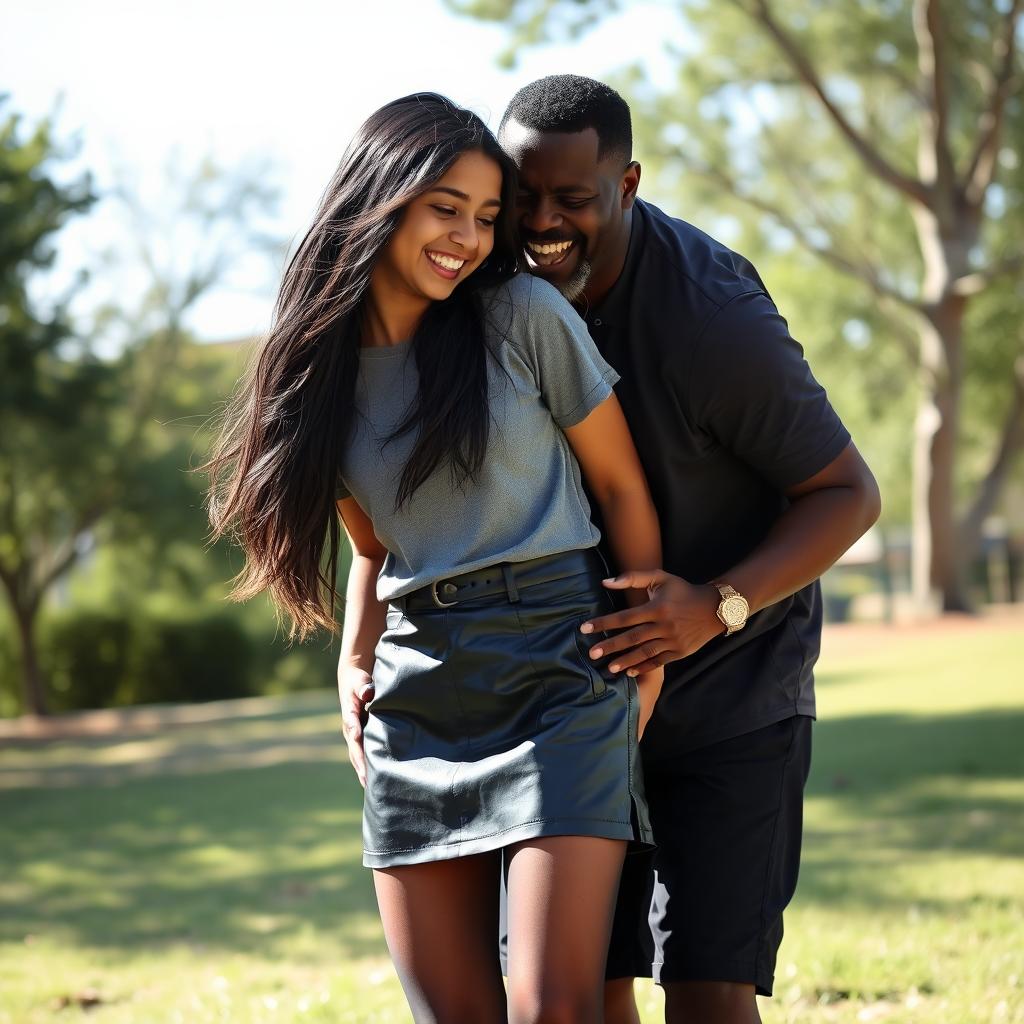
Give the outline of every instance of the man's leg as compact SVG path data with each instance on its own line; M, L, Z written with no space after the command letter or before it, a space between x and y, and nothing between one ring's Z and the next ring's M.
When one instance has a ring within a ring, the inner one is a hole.
M671 1024L745 1024L762 1024L755 998L755 986L728 982L702 982L694 981L665 984L665 1020Z
M633 978L617 978L606 981L604 993L604 1024L641 1024L638 1008L634 997Z
M782 913L795 892L801 843L803 790L810 764L811 719L800 716L683 755L674 762L645 771L652 822L658 840L651 918L655 947L654 979L666 989L666 1024L756 1024L759 1020L755 994L771 995L777 951L782 937Z

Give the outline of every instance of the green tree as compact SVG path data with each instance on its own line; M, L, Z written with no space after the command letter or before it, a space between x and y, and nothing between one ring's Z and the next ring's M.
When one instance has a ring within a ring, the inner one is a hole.
M47 313L36 311L27 291L31 276L53 264L53 238L69 218L86 210L95 199L87 177L62 187L49 175L47 166L62 155L53 138L51 124L44 120L22 138L18 117L8 112L0 128L0 321L0 580L15 620L21 651L24 706L39 714L46 710L46 697L33 636L35 620L44 594L77 558L77 540L94 523L105 496L82 453L87 449L101 450L111 442L109 422L94 413L109 398L115 382L111 368L80 347L67 318L66 300Z
M777 251L798 247L853 284L835 322L861 324L860 360L868 380L886 365L891 381L917 394L912 447L913 574L915 595L923 604L937 591L946 610L967 608L966 574L984 519L994 511L1024 442L1024 334L1021 329L1024 216L1024 106L1021 95L1020 0L900 0L875 6L852 0L678 0L686 29L673 51L678 60L678 83L669 94L655 92L636 68L625 81L637 115L641 158L659 172L662 187L681 171L706 183L713 208L747 225L756 223L762 241ZM583 30L620 6L611 0L448 0L457 11L508 23L513 47ZM820 281L809 278L804 289L817 293ZM981 415L964 428L973 408Z
M10 117L0 138L0 187L6 190L0 233L0 279L3 283L0 330L0 578L18 632L23 708L38 715L47 713L47 686L40 667L36 633L39 612L48 593L94 546L146 536L165 539L180 534L183 510L196 506L197 481L188 475L179 433L167 429L158 417L175 414L179 364L191 338L185 324L192 307L222 282L234 259L268 244L260 229L260 215L275 198L256 171L227 175L206 160L195 173L173 182L162 223L154 223L132 190L122 188L116 196L129 213L136 245L133 262L143 276L137 303L107 302L84 333L72 328L64 301L49 315L35 311L29 297L29 279L52 263L55 237L70 213L85 210L94 197L83 182L63 189L55 185L49 166L59 156L49 123L42 123L26 141L19 139L17 118ZM172 234L167 225L189 225L202 244L188 246L189 258L178 264L166 244ZM97 337L119 336L120 355L102 359L96 352Z

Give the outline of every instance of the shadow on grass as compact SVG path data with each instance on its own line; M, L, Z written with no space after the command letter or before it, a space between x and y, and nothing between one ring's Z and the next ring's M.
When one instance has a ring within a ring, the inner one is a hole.
M840 775L846 782L840 784L849 800L873 800L935 776L983 779L1024 779L1024 709L1001 709L964 714L924 715L878 714L819 720L814 727L814 760L807 795L835 792Z
M0 885L0 941L24 942L26 935L58 934L62 940L103 950L182 943L263 954L305 943L315 951L315 934L331 936L331 949L349 956L383 955L370 872L360 864L360 789L347 763L302 763L132 781L99 789L21 789L0 794L0 840L6 867Z
M1024 710L995 710L966 714L937 716L878 714L819 721L815 727L813 768L807 790L808 802L800 886L801 900L874 906L901 900L918 908L952 909L975 902L976 896L963 896L965 872L978 871L977 857L1024 858ZM936 879L946 877L951 883L947 893L940 886L926 896L901 893L907 870L926 866Z
M384 955L370 874L360 863L360 789L343 755L333 720L310 707L305 726L294 713L266 717L259 725L226 723L153 737L153 748L131 737L14 752L7 768L27 781L36 773L37 783L0 791L0 841L5 867L0 879L0 941L21 943L31 934L111 952L183 944L208 950L315 956L328 936L330 951L352 957ZM885 714L824 720L816 724L800 894L801 901L871 908L883 903L950 910L970 902L971 896L946 894L940 887L924 901L902 889L907 866L941 853L952 872L975 855L1024 857L1021 791L1024 774L1024 710L935 716Z

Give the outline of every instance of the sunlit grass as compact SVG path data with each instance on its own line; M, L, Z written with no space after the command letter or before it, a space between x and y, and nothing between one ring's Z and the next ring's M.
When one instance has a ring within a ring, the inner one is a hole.
M332 695L269 703L265 714L144 734L6 745L0 756L0 1024L216 1022L405 1022L409 1017L383 948L369 876L359 863L359 789L343 759ZM768 1024L879 1021L957 1024L1024 1021L1024 692L1024 635L1019 628L963 630L839 636L823 662L800 887L781 952L774 1000L762 1004ZM660 1020L660 993L648 984L639 989L645 1022Z
M823 1021L963 1022L1024 1021L1024 678L1024 631L1007 629L882 635L827 655L819 686L819 721L806 812L803 866L797 898L787 917L787 936L781 952L775 998L763 1011L766 1021L800 1024Z

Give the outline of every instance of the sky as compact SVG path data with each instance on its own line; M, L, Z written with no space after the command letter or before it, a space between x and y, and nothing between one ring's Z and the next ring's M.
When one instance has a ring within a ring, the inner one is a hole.
M29 123L57 109L57 136L80 139L80 152L68 169L90 167L101 190L119 177L133 181L159 221L166 163L172 158L185 169L210 156L227 168L269 158L268 179L280 189L279 213L266 228L286 241L302 233L352 133L366 116L386 101L422 88L442 92L476 111L494 128L515 89L542 75L571 72L601 78L639 60L653 81L669 82L672 64L662 48L669 39L679 44L682 27L669 2L635 0L576 42L544 46L523 53L515 70L501 70L496 59L509 41L504 27L455 17L437 0L375 0L365 3L295 0L274 4L233 0L154 2L23 0L0 9L0 92L10 96L5 109L21 113ZM189 324L204 339L236 338L260 332L268 325L279 266L240 257L225 285L197 306ZM102 204L63 233L55 282L65 282L78 265L100 266L100 253L124 247L123 227L110 203ZM141 287L141 278L122 269L96 278L80 301L96 303L100 297ZM178 242L177 258L187 260L204 241L194 237Z

